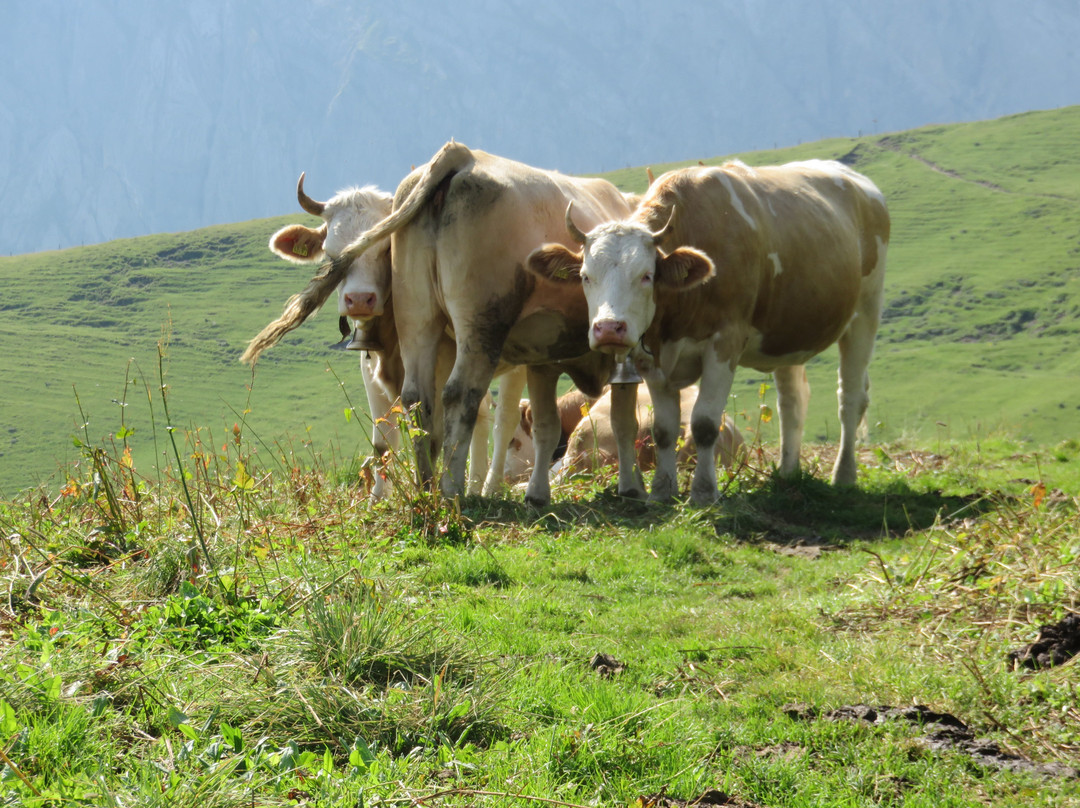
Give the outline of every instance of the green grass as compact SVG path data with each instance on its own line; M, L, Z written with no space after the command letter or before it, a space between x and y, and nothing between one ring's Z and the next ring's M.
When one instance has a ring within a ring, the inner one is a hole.
M140 403L160 398L159 354L164 345L164 379L171 386L174 427L200 426L206 446L221 446L237 425L261 440L262 450L339 468L367 451L363 393L354 357L325 350L338 337L334 312L325 310L266 355L254 376L236 360L250 338L279 313L286 298L301 288L310 272L278 260L265 247L271 233L286 222L310 219L299 213L289 216L0 260L4 290L0 361L0 490L10 494L44 479L63 486L64 469L81 454L71 439L123 434L141 468L167 464ZM886 289L886 311L872 367L871 427L874 440L951 441L1011 436L1039 449L1074 436L1080 397L1080 139L1080 106L974 123L930 127L893 134L828 140L786 149L737 155L754 165L814 157L847 159L879 185L889 200L894 222ZM837 438L834 348L809 365L813 394L807 436L823 442ZM742 370L736 380L734 407L744 427L756 423L761 376ZM643 190L645 173L639 167L607 175L626 190ZM345 418L354 405L359 417Z
M1039 672L1011 670L1005 654L1034 639L1039 626L1080 608L1080 523L1076 498L1053 489L1080 480L1080 447L1069 443L1038 463L1007 440L943 443L930 453L890 443L864 453L859 488L838 490L819 482L828 447L810 446L806 474L786 482L771 477L771 449L753 440L751 462L727 480L728 496L712 508L626 502L613 495L608 478L579 478L561 488L551 508L537 512L512 499L445 501L402 484L391 500L373 506L338 467L310 469L298 457L272 456L246 432L208 449L199 429L169 431L156 414L158 441L176 456L160 480L148 477L109 442L84 445L85 462L63 469L68 485L55 495L43 487L0 504L0 805L630 805L692 800L715 788L753 807L1080 805L1080 784L1069 777L1006 770L958 749L935 750L924 739L930 729L905 721L830 720L829 711L849 705L923 706L959 717L979 740L1040 765L1080 766L1080 718L1075 663ZM589 663L597 653L611 655L621 669L606 675Z

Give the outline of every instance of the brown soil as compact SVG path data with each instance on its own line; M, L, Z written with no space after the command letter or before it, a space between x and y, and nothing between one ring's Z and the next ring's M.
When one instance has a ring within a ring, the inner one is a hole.
M1072 613L1056 624L1045 625L1041 627L1036 641L1019 649L1009 652L1007 657L1015 668L1041 669L1055 667L1063 664L1080 652L1080 614Z
M958 718L950 714L936 712L923 705L908 707L871 706L863 704L849 705L821 713L811 705L793 704L782 708L790 717L797 720L812 720L819 717L835 721L845 720L881 724L887 721L900 720L919 725L925 733L921 740L928 749L935 751L954 751L968 755L978 763L995 769L1040 774L1049 777L1080 779L1080 770L1063 763L1039 763L1004 750L995 742L979 738Z

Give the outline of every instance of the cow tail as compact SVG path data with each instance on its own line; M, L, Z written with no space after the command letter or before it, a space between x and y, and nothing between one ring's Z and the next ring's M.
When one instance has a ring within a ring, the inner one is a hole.
M288 300L280 317L265 327L250 343L241 357L241 362L253 364L264 351L277 343L284 335L300 326L310 315L318 311L344 278L350 265L373 245L387 238L414 218L441 182L467 165L474 157L466 146L451 141L442 147L429 163L420 169L421 177L398 207L386 218L364 233L344 250L339 257L324 267L320 273L311 279L303 291Z
M418 170L420 177L405 197L389 216L364 233L347 247L335 262L349 265L376 243L390 236L413 220L426 203L433 195L440 184L453 174L458 172L475 158L467 146L451 141L443 146L430 162Z
M333 265L329 265L319 274L313 277L302 292L289 298L280 317L266 326L256 337L251 340L239 361L248 364L253 364L263 352L276 344L286 334L300 326L309 316L317 311L336 288L345 274Z

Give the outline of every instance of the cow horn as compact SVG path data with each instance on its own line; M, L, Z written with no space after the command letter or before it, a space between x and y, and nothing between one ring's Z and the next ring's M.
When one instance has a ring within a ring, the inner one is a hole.
M305 174L303 171L299 178L297 188L297 195L298 201L302 209L313 215L322 216L326 207L325 203L317 201L307 196L304 190L304 184Z
M675 217L675 208L673 204L668 220L665 225L657 231L651 233L654 243L658 243L667 235L671 228Z
M568 204L565 215L565 224L568 232L574 241L582 245L586 243L586 235L573 223L572 214L573 201Z

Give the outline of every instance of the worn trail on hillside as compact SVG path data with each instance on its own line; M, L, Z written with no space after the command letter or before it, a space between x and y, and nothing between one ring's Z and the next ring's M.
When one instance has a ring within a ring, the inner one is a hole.
M966 177L954 170L946 168L936 163L914 151L909 151L902 148L901 142L891 137L883 137L876 142L878 146L921 163L934 171L950 178L982 187L995 192L1012 195L1021 195L1034 198L1052 199L1076 203L1080 201L1076 198L1055 194L1021 194L986 180L974 180Z

